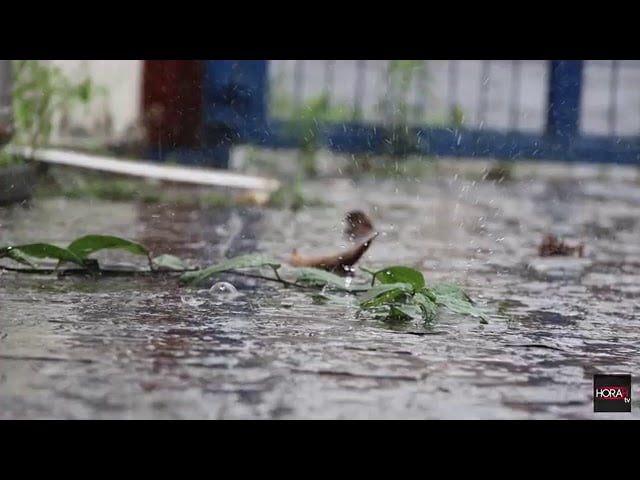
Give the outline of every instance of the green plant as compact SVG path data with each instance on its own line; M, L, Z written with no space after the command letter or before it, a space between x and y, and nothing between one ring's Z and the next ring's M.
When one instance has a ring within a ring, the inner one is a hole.
M504 181L509 181L513 180L513 165L510 163L504 162L500 162L490 168L485 175L484 179L491 181L496 181L500 183Z
M75 82L65 75L62 70L58 67L39 60L16 60L13 64L13 105L15 124L15 132L12 143L36 149L48 144L51 138L55 119L78 105L86 105L98 94L104 94L105 90L94 85L92 81L88 78Z
M383 155L387 157L404 158L420 150L424 139L420 139L412 124L446 127L451 126L461 127L464 123L464 111L457 105L448 114L436 115L422 111L421 107L409 101L408 93L415 87L419 96L426 99L429 95L429 66L427 60L390 60L387 66L388 89L378 103L378 108L382 115L382 121L387 133ZM276 118L285 120L286 128L285 132L295 139L300 147L298 159L303 177L312 177L317 175L317 153L322 143L321 134L329 122L338 124L346 122L362 120L361 112L357 112L343 104L331 103L327 93L309 99L300 105L295 104L291 96L277 90L271 97L270 113ZM357 162L347 168L357 173L372 170L375 162L365 155L357 155ZM420 77L425 81L418 81Z
M383 114L383 118L386 123L393 125L408 125L410 121L410 105L408 101L408 93L415 80L417 72L423 68L426 74L427 63L422 60L390 60L387 69L388 89L380 104ZM422 90L421 94L425 95L426 91Z
M57 259L60 263L65 262L73 263L80 267L92 269L98 268L97 262L89 258L91 254L104 249L122 249L134 254L147 256L150 266L152 261L149 251L139 243L113 236L97 235L86 235L75 240L65 248L45 243L38 243L0 248L0 258L7 257L25 265L35 266L28 257Z
M58 268L62 263L69 262L80 268L65 271L85 273L90 272L105 274L107 270L102 270L97 260L89 257L93 253L106 249L123 249L133 254L147 256L150 274L179 274L179 283L184 286L199 285L222 273L242 275L279 283L287 287L293 287L313 291L312 300L316 303L325 303L336 299L339 293L354 295L358 298L361 313L371 313L376 318L391 322L416 320L428 323L434 321L442 309L461 315L479 318L481 323L487 323L487 316L461 287L444 283L427 285L421 272L405 266L393 266L374 271L362 268L372 276L369 283L358 283L330 272L314 268L292 268L293 278L281 274L283 263L259 254L242 256L226 259L219 263L205 268L190 268L184 260L171 255L163 255L153 258L149 250L141 244L115 236L87 235L70 243L66 248L44 243L11 246L0 248L0 258L6 257L34 268L30 270L0 266L0 269L39 274L48 272L35 266L32 258L49 258L58 260ZM267 267L274 275L268 276L244 272ZM119 269L118 274L141 274L139 270L127 271Z
M486 315L479 310L466 292L458 286L447 284L435 284L428 287L421 272L404 266L393 266L374 272L366 270L372 275L371 288L362 299L360 305L361 309L371 311L381 318L392 321L418 319L431 322L436 316L441 306L451 312L480 318L482 324L487 322Z
M37 148L48 143L51 137L55 116L68 112L77 105L88 104L96 94L105 93L104 89L96 87L89 78L76 82L67 77L59 67L35 60L19 60L15 62L14 75L14 107L16 122L16 142L28 145L33 148Z
M387 70L388 89L379 103L379 108L382 112L383 122L389 130L387 142L387 154L393 157L405 157L419 149L421 141L410 126L417 125L433 127L463 127L465 114L463 109L459 105L454 106L449 114L433 114L409 102L408 93L414 84L420 98L426 100L429 96L429 75L428 62L424 60L391 60L388 65ZM418 77L422 77L425 81L418 81Z
M23 161L20 158L2 151L1 153L0 151L0 167L5 167L21 163Z
M285 133L294 139L299 146L300 152L298 159L302 175L306 177L313 177L317 175L317 168L316 155L322 144L321 133L328 122L340 123L355 120L359 117L352 109L342 104L332 104L328 95L324 94L310 99L299 105L295 104L290 96L279 93L275 93L272 107L274 117L287 118Z
M465 114L464 110L459 105L455 105L452 109L450 115L449 123L456 127L460 127L464 126Z

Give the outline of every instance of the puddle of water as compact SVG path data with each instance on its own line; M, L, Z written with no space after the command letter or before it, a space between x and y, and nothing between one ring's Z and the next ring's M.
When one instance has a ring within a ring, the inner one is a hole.
M217 258L261 250L284 260L293 248L320 254L344 247L341 219L347 208L367 209L381 234L362 261L372 269L400 263L422 269L428 282L458 282L496 315L489 325L447 314L430 327L417 323L389 325L357 315L357 304L350 296L336 302L319 303L309 294L232 276L218 277L219 282L213 291L178 288L175 278L52 278L0 273L0 418L610 418L591 411L591 382L593 373L635 373L640 365L638 282L640 271L640 250L627 242L640 234L637 222L621 222L621 204L626 209L625 218L638 218L640 207L619 190L585 182L563 185L538 182L503 184L432 180L417 182L319 182L308 187L337 206L291 212L223 209L191 210L183 208L44 201L27 210L0 209L0 243L38 239L65 243L91 229L130 237L150 246L154 252L176 254L196 263L213 263ZM586 258L537 259L534 252L543 232L553 230L586 241ZM102 261L137 263L125 252L107 252Z

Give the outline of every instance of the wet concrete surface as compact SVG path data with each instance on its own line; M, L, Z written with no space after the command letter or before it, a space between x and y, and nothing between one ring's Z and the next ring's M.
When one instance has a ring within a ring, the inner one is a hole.
M232 299L178 286L175 278L101 278L34 276L0 272L0 418L133 419L640 419L637 384L632 387L633 408L630 414L593 413L592 395L593 373L637 375L640 364L640 264L638 183L567 179L494 183L452 177L398 181L323 180L308 185L308 190L332 202L334 206L307 208L295 213L257 208L192 210L169 205L149 206L50 199L39 201L32 206L0 209L0 243L35 241L66 242L86 233L110 233L140 240L157 253L172 253L200 263L258 250L284 260L293 247L309 253L330 253L343 247L341 217L350 208L366 209L381 233L361 264L374 268L398 263L422 269L428 281L448 281L462 284L491 315L489 324L450 314L442 315L431 327L416 323L392 326L357 314L357 302L351 297L324 305L315 304L309 293L235 277L224 277L236 286L241 296ZM585 258L536 258L536 247L546 230L586 244ZM105 262L144 265L144 261L121 252L98 255Z

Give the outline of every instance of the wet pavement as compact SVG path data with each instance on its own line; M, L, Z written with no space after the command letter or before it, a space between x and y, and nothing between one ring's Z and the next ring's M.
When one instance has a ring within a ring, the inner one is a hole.
M351 207L367 210L380 233L361 264L372 268L400 264L420 268L428 282L445 281L461 283L492 316L487 326L474 319L445 314L430 327L417 323L390 325L357 314L357 302L350 297L324 305L315 304L310 294L239 277L223 277L235 285L241 295L234 299L179 287L175 278L101 278L34 276L0 271L0 418L125 419L405 419L639 419L640 411L637 375L640 365L640 187L633 176L626 180L578 179L536 179L499 183L450 176L396 181L323 180L308 184L308 191L330 201L334 206L306 208L296 213L258 208L193 210L166 205L153 206L48 199L27 207L0 208L0 243L35 241L66 242L86 233L108 233L132 238L149 246L155 254L170 253L201 263L212 263L223 256L262 251L283 260L295 246L303 253L331 253L343 247L341 218ZM593 373L634 374L632 414L592 413ZM536 258L536 248L546 230L586 244L585 258ZM98 254L104 262L143 265L145 261L124 253Z

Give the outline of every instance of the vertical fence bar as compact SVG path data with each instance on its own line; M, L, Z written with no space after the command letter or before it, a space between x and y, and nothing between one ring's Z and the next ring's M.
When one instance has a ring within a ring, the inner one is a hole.
M552 60L550 64L548 107L546 133L557 142L566 143L579 134L579 124L584 60Z
M294 68L294 109L298 110L302 104L303 98L303 92L304 64L304 60L296 60Z
M521 60L513 60L512 65L511 99L510 118L509 124L511 129L517 130L519 126L520 96L521 86L521 75L522 65Z
M334 74L335 66L335 60L325 60L324 67L324 92L327 97L329 103L331 103L331 97L330 93L332 89L333 85Z
M355 91L354 102L354 120L359 119L362 113L362 106L364 98L365 92L365 85L366 77L365 72L366 64L366 60L358 60L356 64L356 70L357 68L356 77Z
M619 60L612 60L611 74L609 87L610 89L610 94L608 115L609 131L610 135L616 135L617 105L617 97L619 81Z
M449 115L453 118L457 105L458 83L458 66L456 60L449 60L448 71L447 93L449 109Z
M482 129L486 122L488 103L488 93L490 78L491 60L483 60L480 81L480 88L478 112L479 129Z
M417 81L417 91L418 97L416 113L416 117L417 122L426 121L428 102L429 85L428 80L428 66L426 60L422 60Z

